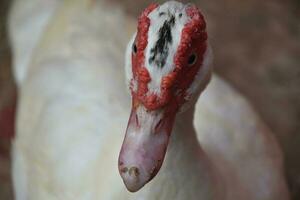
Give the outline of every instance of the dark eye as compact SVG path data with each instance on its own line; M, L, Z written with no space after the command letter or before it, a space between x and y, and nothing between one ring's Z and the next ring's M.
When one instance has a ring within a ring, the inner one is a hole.
M136 43L133 43L132 48L133 55L134 54L138 53L137 52L137 48Z
M197 55L194 53L190 55L188 59L188 65L194 65L196 63L197 59Z

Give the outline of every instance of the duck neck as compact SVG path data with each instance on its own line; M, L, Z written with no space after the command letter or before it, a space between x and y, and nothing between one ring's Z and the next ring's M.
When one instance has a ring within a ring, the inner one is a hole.
M198 142L196 132L194 128L193 122L194 120L194 106L191 106L189 109L182 113L177 114L177 116L175 120L173 129L172 134L170 140L168 154L172 154L178 152L178 150L183 151L200 151L204 154Z
M168 149L161 173L159 177L163 177L172 180L172 183L176 185L180 190L185 191L185 195L193 199L197 196L197 199L215 199L213 198L217 193L216 176L214 168L208 157L199 144L193 123L194 119L194 106L183 113L178 114L174 124L173 130L170 139ZM197 190L195 196L195 189Z

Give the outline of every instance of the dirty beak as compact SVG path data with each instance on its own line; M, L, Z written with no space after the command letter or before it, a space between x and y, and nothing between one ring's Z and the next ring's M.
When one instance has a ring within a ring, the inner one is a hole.
M133 105L132 108L125 137L119 157L119 171L124 183L129 191L136 192L152 179L158 172L164 159L175 116L175 113L171 112L166 112L166 108L152 111L147 111L143 105Z

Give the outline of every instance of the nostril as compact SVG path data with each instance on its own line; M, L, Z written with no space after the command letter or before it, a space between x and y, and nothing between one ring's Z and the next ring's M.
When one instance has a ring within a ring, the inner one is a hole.
M128 168L126 167L122 168L121 171L122 173L126 173L128 170Z
M129 175L131 176L138 177L139 175L139 169L136 167L131 167L129 170Z

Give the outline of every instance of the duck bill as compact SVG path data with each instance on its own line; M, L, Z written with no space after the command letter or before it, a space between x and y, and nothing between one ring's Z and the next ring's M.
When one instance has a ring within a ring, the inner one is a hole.
M136 192L152 179L158 172L162 165L166 152L175 116L175 113L168 112L164 109L151 111L147 111L144 106L141 105L137 106L133 106L129 120L125 136L119 156L119 172L127 189L132 192Z

